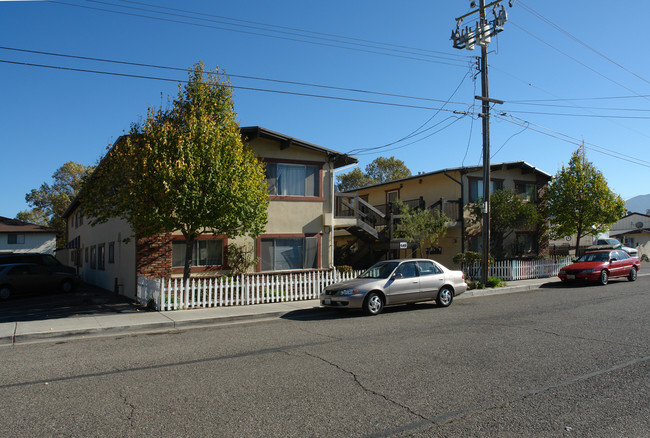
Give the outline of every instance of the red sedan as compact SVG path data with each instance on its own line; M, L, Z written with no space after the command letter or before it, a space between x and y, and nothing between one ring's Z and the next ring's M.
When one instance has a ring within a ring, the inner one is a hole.
M603 285L607 285L609 278L620 277L626 277L630 281L635 281L637 277L637 273L640 268L640 263L638 257L630 257L624 250L606 250L602 251L589 252L582 256L574 263L564 267L559 271L558 276L563 283L574 281L596 281Z

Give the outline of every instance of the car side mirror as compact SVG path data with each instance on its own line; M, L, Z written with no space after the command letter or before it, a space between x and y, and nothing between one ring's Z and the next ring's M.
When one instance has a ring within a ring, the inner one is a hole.
M394 280L403 278L403 275L401 273L397 273L393 275L392 278Z

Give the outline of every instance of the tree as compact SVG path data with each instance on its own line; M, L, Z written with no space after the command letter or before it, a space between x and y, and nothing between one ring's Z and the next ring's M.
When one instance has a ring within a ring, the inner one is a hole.
M177 230L183 234L186 244L184 280L190 277L193 244L203 231L235 237L244 235L257 236L263 232L267 221L268 196L264 165L242 141L231 94L231 86L217 71L204 73L203 63L197 63L189 73L189 80L185 86L181 86L171 108L149 109L145 120L138 124L133 124L129 134L111 148L101 162L94 174L86 181L81 196L82 205L92 225L102 223L113 217L121 217L129 222L137 237L146 237Z
M505 256L504 242L515 230L522 230L541 231L544 227L546 222L545 217L538 204L527 202L515 191L511 189L495 190L491 196L490 221L491 251L495 257L500 258ZM466 207L469 212L468 228L478 230L482 222L482 206L478 203L472 203Z
M403 238L410 242L415 242L419 248L421 257L424 257L424 249L427 242L432 246L436 244L447 232L447 223L452 220L438 210L424 209L417 208L413 209L406 204L398 200L397 204L400 214L400 219L395 231L396 236Z
M586 158L583 146L573 152L567 167L562 166L549 185L545 198L548 205L548 212L551 219L551 235L555 238L559 238L576 235L576 256L579 255L579 243L582 236L589 235L595 236L606 231L625 214L625 203L621 197L610 190L602 173L590 162Z
M387 158L383 157L378 157L365 167L365 174L358 167L345 174L337 175L337 189L340 191L348 191L374 184L377 184L404 178L411 176L411 172L406 166L404 162L394 157Z
M87 166L72 161L68 161L55 171L52 177L53 183L44 182L38 189L33 189L24 197L32 209L18 212L16 218L28 222L50 227L56 230L58 235L63 238L66 226L63 214L72 201L78 194L82 184L83 178L93 170L94 166Z

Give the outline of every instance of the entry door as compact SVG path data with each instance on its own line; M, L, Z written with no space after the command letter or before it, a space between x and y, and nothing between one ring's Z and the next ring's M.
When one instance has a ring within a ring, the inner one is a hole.
M419 291L420 285L417 266L415 262L404 262L396 270L394 274L395 279L391 279L392 283L389 287L389 303L393 304L416 301L419 299Z

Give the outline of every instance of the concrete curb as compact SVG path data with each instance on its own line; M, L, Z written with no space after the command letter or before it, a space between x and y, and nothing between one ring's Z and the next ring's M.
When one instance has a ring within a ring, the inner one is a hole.
M292 312L300 311L306 314L321 311L318 300L304 300L306 301L274 303L245 306L240 306L160 312L144 312L88 316L79 316L57 319L0 323L0 346L53 341L69 338L77 338L136 334L143 333L165 332L209 326L227 325L280 318ZM477 289L468 291L456 298L458 300L528 291L539 289L545 285L560 283L557 277L532 280L523 280L518 284L497 288ZM639 274L639 276L646 276L650 274Z

